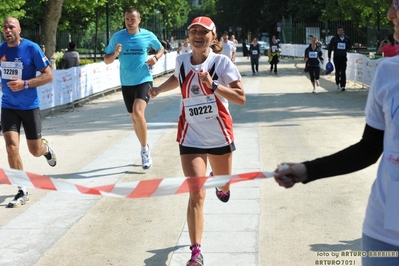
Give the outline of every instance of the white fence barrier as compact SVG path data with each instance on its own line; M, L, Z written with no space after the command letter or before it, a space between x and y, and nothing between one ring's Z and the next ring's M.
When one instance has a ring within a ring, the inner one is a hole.
M41 103L40 108L44 110L53 108L74 102L119 86L120 86L119 69L119 61L117 60L111 64L107 65L103 62L91 64L79 67L75 67L65 70L53 70L54 78L52 82L42 86L38 87L38 91ZM377 67L384 58L371 60L367 56L356 53L348 53L348 61L346 73L349 80L369 86ZM152 70L153 76L158 76L174 70L177 52L171 52L164 55L159 60ZM281 56L304 57L304 51L309 45L281 44ZM327 50L323 50L324 63L322 67L325 70L325 65L328 61ZM1 101L1 90L0 92L0 103Z
M50 109L77 101L108 90L120 86L119 65L119 60L115 60L112 64L107 65L103 62L86 65L79 67L75 67L64 70L53 70L54 77L52 82L38 87L38 92L40 100L40 109L43 110ZM171 52L162 56L152 70L153 76L158 76L171 71L174 69L177 52ZM2 94L0 90L0 103Z

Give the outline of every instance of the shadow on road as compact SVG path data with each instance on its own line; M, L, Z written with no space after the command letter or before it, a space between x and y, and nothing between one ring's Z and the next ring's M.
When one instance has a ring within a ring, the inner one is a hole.
M316 244L310 245L311 252L312 251L316 251L314 252L321 251L319 252L328 251L328 252L335 251L342 251L346 250L355 251L360 251L361 249L361 239L359 238L360 239L348 240L340 240L339 242L343 243L341 244Z
M180 246L171 247L163 249L154 250L150 250L146 252L153 253L154 253L154 256L151 257L145 260L144 259L145 266L167 266L167 263L169 254L179 249L184 247L188 247L190 245L178 245Z

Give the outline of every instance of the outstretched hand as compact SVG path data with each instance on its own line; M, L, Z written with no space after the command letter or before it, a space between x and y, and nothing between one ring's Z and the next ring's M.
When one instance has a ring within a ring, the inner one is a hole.
M307 170L304 164L290 163L283 163L279 165L279 166L275 171L275 181L281 186L286 188L290 188L294 186L295 184L299 182L303 182L307 180Z

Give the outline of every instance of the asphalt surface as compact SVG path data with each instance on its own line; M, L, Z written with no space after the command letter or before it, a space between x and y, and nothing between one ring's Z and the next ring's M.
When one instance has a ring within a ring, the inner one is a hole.
M31 201L26 205L13 209L5 208L17 191L16 187L0 184L0 265L40 266L61 265L96 265L171 266L184 265L190 256L186 217L187 194L138 199L93 196L61 192L30 189ZM343 257L341 251L360 251L361 226L370 189L378 167L374 165L357 173L321 180L287 189L279 187L273 179L248 181L232 185L231 198L227 205L218 201L212 188L208 191L205 207L205 227L202 246L205 265L257 266L316 265L321 260L337 260L348 261L347 265L361 265L359 256ZM234 154L233 174L257 171L273 171L279 163L304 161L332 153L358 141L362 134L365 122L364 114L367 92L357 84L349 83L345 92L337 91L332 76L321 76L320 85L314 94L308 77L303 71L303 60L281 59L278 74L270 73L266 57L261 57L260 74L252 77L249 60L239 55L236 63L242 75L247 99L245 106L229 105L234 119L237 150ZM151 100L147 110L148 140L152 149L153 167L145 172L141 167L140 150L129 116L125 110L120 90L90 101L78 108L61 110L43 120L43 134L58 155L57 167L50 168L43 157L35 158L28 153L24 134L21 135L21 153L25 170L88 186L96 186L158 178L183 177L175 135L180 92L176 89ZM9 168L4 143L0 147L0 166ZM155 79L155 85L165 80L168 76Z

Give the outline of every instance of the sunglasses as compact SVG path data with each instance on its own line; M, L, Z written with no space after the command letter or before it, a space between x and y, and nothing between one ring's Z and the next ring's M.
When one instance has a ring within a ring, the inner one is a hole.
M399 0L396 0L392 1L392 6L395 10L399 10Z

